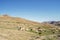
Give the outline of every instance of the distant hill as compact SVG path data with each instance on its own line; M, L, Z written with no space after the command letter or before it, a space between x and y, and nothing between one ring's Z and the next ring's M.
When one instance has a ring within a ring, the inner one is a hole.
M0 16L0 40L58 40L58 36L60 36L60 35L58 35L60 33L60 28L56 27L54 25L51 25L51 24L38 23L38 22L34 22L23 18L19 18L19 17L12 17L7 15L2 15L2 16ZM58 36L57 36L58 35Z
M60 21L51 21L47 22L43 22L45 23L52 24L56 26L59 26L60 28Z

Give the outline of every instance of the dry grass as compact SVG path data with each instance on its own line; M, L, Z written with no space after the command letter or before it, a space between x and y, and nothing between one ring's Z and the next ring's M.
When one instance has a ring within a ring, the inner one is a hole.
M52 30L57 33L54 34L58 33L58 28L55 27L49 24L43 24L35 22L30 21L25 19L13 17L7 16L0 16L0 40L42 40L41 37L44 38L42 36L44 36L45 37L48 33L48 35L52 35L53 34L51 30L54 29ZM42 34L40 35L41 34L37 34L40 33L35 31L37 31L40 30L42 31ZM39 28L40 29L38 29L38 28ZM59 28L59 30L60 30L60 29ZM56 30L57 30L57 31L56 32ZM52 38L53 38L53 37L52 36ZM55 40L55 39L54 38L54 40Z

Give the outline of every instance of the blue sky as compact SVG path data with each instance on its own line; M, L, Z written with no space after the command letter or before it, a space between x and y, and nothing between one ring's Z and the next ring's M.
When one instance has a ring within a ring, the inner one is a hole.
M11 16L21 17L29 20L41 22L44 21L59 21L60 19L60 0L0 0L0 15L7 14Z

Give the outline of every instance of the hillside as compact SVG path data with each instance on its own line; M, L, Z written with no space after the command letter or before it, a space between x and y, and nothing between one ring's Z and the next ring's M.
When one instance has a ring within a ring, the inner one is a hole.
M59 40L60 38L60 28L56 27L53 25L49 24L45 24L31 21L21 18L8 16L9 15L2 15L4 16L0 16L0 40ZM59 35L58 36L58 34L59 34Z

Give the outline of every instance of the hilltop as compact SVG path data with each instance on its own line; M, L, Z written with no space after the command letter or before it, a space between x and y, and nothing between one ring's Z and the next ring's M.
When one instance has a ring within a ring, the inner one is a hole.
M56 34L59 34L60 33L60 29L57 27L54 26L56 25L47 24L35 22L25 19L17 17L13 17L6 15L2 15L4 16L0 16L0 40L59 40L58 36L59 36L60 36L60 35L56 36L58 35Z

